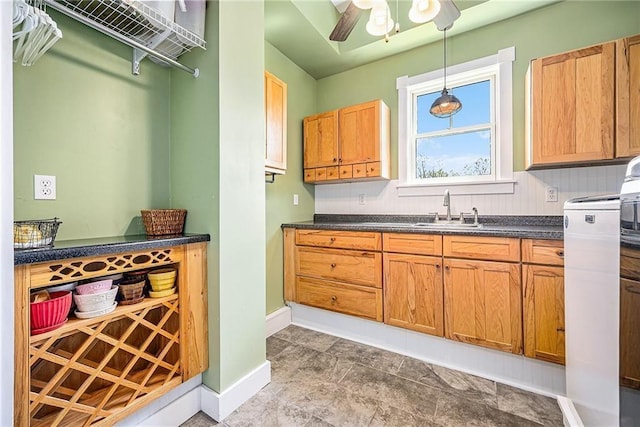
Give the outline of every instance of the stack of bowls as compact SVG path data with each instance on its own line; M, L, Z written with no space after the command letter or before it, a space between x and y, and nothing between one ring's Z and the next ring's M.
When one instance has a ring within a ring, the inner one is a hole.
M135 304L142 301L144 298L144 290L146 282L145 277L139 278L132 278L124 279L119 285L119 303L122 305L126 305Z
M149 272L147 276L152 290L149 291L149 296L153 298L158 298L168 296L174 294L176 291L175 283L177 271L175 268L163 268Z
M56 329L65 323L71 307L71 291L67 290L48 293L46 296L48 299L30 303L30 321L31 335L39 334Z
M118 285L112 285L112 278L105 280L100 280L76 286L75 292L73 299L77 307L75 311L76 317L81 318L90 318L106 314L115 310L117 303L115 299L118 289Z

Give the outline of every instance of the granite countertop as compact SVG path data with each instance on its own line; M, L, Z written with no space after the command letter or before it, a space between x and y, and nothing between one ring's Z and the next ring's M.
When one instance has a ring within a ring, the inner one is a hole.
M434 223L434 216L388 215L348 215L316 214L313 221L283 224L282 228L319 229L329 230L360 231L394 232L428 234L459 235L471 235L563 240L563 216L479 216L479 222L483 227L465 227L455 228L432 226L417 226L416 223ZM467 218L466 223L472 222L471 218Z
M87 239L60 241L55 241L53 247L30 249L14 249L14 265L30 264L55 260L100 255L128 251L152 249L201 242L210 241L210 234L185 234L177 236L155 236L139 235L119 236Z

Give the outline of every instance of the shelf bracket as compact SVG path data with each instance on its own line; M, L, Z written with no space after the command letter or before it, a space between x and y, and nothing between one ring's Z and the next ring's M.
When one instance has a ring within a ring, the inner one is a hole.
M270 184L275 182L275 178L276 174L274 173L269 172L265 172L265 178L266 176L265 182Z

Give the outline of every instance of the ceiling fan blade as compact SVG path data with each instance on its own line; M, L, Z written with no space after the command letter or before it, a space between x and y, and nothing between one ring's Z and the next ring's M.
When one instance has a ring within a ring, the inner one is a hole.
M362 12L362 10L358 8L351 1L349 5L341 16L338 22L329 37L329 39L333 41L337 41L341 42L346 40L358 21L359 18Z

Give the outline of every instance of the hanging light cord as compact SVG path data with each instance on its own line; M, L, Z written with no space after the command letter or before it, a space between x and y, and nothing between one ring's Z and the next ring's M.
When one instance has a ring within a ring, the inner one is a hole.
M447 63L447 58L446 39L446 27L444 30L444 75L444 84L443 86L445 90L446 88L446 79L447 75L446 71Z

